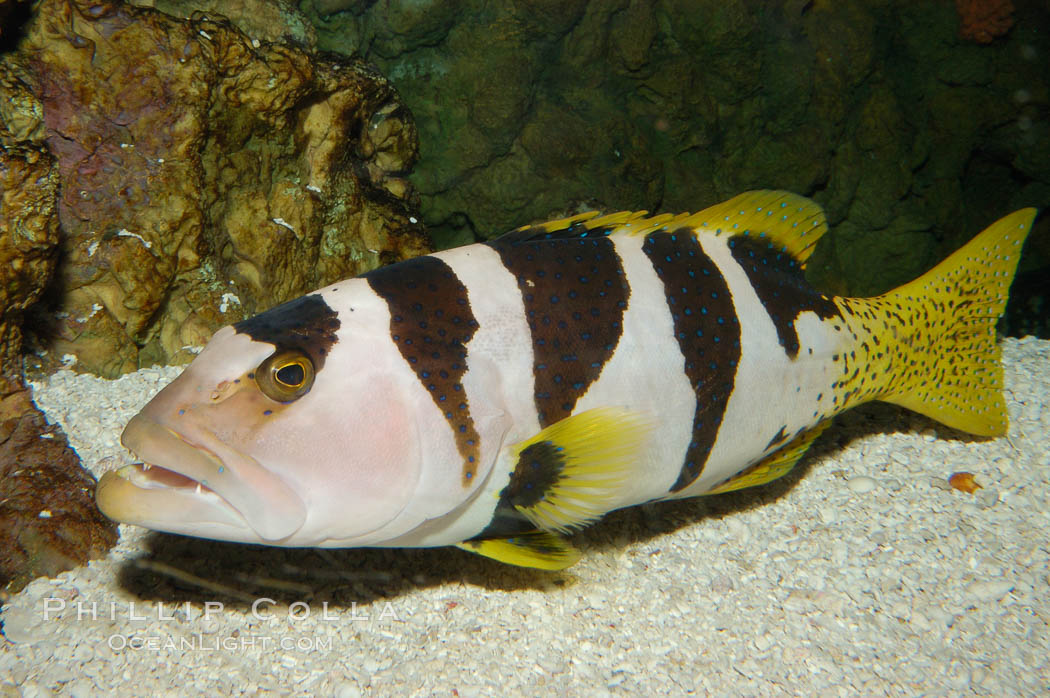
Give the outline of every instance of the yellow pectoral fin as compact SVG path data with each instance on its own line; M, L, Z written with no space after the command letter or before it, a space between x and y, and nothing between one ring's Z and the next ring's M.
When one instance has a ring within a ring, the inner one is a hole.
M765 484L786 474L794 467L815 440L830 426L831 420L825 421L800 434L781 449L771 454L764 459L718 486L704 493L706 495L722 493Z
M652 428L650 420L627 410L615 408L596 408L566 418L544 429L535 436L511 447L510 462L515 464L508 487L501 493L501 506L514 509L540 530L564 532L586 525L617 506L625 488L630 486L630 471L641 458Z
M507 538L467 541L457 544L458 548L512 565L549 570L561 570L573 565L581 556L580 552L558 535L544 531L534 531Z

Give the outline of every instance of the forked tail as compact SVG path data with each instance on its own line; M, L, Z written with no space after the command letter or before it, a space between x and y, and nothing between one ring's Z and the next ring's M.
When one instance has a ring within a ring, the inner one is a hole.
M876 398L914 410L946 425L975 435L996 436L1006 434L1008 422L1002 390L1002 369L995 324L1003 312L1022 247L1037 211L1028 207L1000 219L923 276L881 296L870 298L841 298L837 300L859 342L853 366L839 384L849 405Z

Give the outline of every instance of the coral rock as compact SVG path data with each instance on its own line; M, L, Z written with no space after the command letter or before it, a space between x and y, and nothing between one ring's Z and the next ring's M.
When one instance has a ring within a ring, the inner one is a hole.
M301 50L251 38L226 21L198 16L189 21L117 3L43 0L12 60L25 65L34 91L42 105L47 144L58 163L62 263L41 328L53 363L66 354L77 357L77 368L110 377L146 365L188 360L216 329L318 287L391 261L429 251L412 190L403 177L417 156L417 138L412 120L389 83L359 60L314 57Z
M43 145L44 133L41 105L30 92L16 65L0 62L0 180L0 589L14 592L36 576L54 574L103 554L116 540L116 527L99 514L93 500L94 480L67 444L61 431L47 424L43 415L36 409L21 378L22 320L26 308L41 296L52 276L60 246L56 202L59 177L56 164Z
M68 446L64 435L56 426L48 425L31 400L28 389L17 379L0 376L0 588L8 592L16 592L37 576L51 576L101 556L117 541L117 527L100 514L94 502L95 480L80 465L76 453Z
M0 107L0 374L15 370L22 343L21 328L25 309L40 297L51 276L57 256L59 237L55 203L58 178L53 161L41 143L40 105L29 92L25 84L11 67L0 63L0 95L4 98Z
M130 0L129 4L141 7L152 7L169 15L183 19L190 19L196 14L218 14L230 20L239 30L256 39L272 42L291 43L304 48L313 49L316 43L316 31L290 0Z

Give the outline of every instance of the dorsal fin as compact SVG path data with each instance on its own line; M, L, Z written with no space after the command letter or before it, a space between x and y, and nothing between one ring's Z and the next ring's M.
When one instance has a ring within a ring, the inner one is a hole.
M645 221L648 211L622 211L603 215L598 211L591 211L569 217L523 226L496 238L499 242L510 243L522 243L556 239L604 236L634 221Z
M523 227L497 238L502 242L521 243L556 239L604 236L620 231L632 235L645 235L661 229L671 231L686 227L722 235L752 237L773 242L794 258L803 269L816 243L827 230L827 222L822 208L812 200L786 191L756 190L744 193L694 214L690 213L647 215L647 211L623 211L602 215L594 211Z
M691 226L719 234L740 235L769 240L778 245L804 268L817 242L827 231L827 221L822 208L812 200L789 192L773 190L756 190L743 193L725 202L707 208L692 217L697 223L690 222Z

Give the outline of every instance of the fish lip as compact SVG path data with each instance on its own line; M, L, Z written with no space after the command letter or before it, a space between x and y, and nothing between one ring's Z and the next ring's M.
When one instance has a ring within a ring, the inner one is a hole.
M154 481L146 488L159 489L168 487L156 478L144 475L153 468L182 477L195 482L213 492L202 473L191 473L187 467L180 468L169 464L162 465L161 461L168 458L158 458L150 459L151 451L155 451L167 446L175 446L176 455L191 456L190 462L206 459L216 471L223 468L223 462L213 451L202 445L194 442L166 426L152 420L147 420L138 415L128 424L121 436L121 442L130 452L143 459L139 471L142 476ZM130 475L130 471L123 467L119 472ZM154 432L144 437L141 432L148 430ZM133 481L136 486L142 487Z
M167 487L143 486L135 482L136 476L128 470L137 470L140 463L103 474L96 487L96 503L103 514L116 521L169 532L223 540L266 543L254 533L242 516L231 506L211 490L198 494L193 487ZM179 525L179 517L192 516L193 526Z
M204 516L208 525L218 519L227 527L234 525L240 529L237 540L280 544L301 528L306 518L306 507L299 495L286 483L252 458L228 448L215 436L205 431L191 436L177 431L141 413L130 420L121 437L122 444L145 462L141 469L119 471L113 475L125 481L121 483L112 478L100 483L96 495L100 508L110 518L151 528L195 535L193 516ZM201 490L198 494L192 486L164 484L165 472L200 484ZM154 511L132 501L136 497L155 503L158 508ZM148 476L146 464L160 471Z

